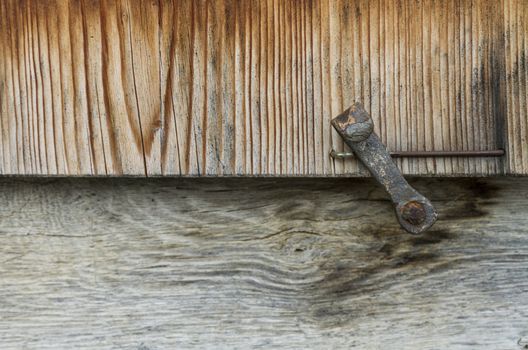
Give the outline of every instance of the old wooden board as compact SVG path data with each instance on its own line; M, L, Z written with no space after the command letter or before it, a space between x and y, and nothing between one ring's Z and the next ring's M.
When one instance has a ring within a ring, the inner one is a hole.
M397 160L404 173L423 175L449 175L528 174L528 108L527 97L528 3L523 0L368 1L364 0L213 0L209 1L187 0L103 1L93 0L1 0L0 5L0 174L77 175L366 175L365 171L355 160L335 161L329 157L331 149L344 150L343 142L330 126L330 120L356 101L362 101L375 120L376 131L392 151L485 150L506 149L506 158L426 158Z
M221 180L175 179L82 179L30 180L1 179L0 188L0 340L2 349L195 349L215 348L238 349L258 348L305 349L519 349L528 341L528 178L484 180L426 179L411 182L421 191L429 195L439 210L440 218L431 231L419 237L406 234L399 227L384 193L371 180L329 179L225 179Z

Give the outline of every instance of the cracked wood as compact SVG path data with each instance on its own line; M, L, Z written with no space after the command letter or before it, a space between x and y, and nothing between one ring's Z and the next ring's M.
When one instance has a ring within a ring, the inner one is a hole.
M528 112L527 93L528 7L524 0L367 1L363 0L180 0L110 1L88 0L1 0L0 5L0 174L53 175L349 175L367 175L366 170L354 160L334 160L328 155L332 148L341 151L346 147L330 126L330 121L355 101L361 101L374 119L377 133L391 151L489 150L503 148L507 151L504 159L483 157L398 159L397 164L405 174L467 175L528 174Z

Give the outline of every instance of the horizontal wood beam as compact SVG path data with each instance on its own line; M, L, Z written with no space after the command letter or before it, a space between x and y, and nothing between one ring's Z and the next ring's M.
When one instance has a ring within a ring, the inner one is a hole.
M528 217L528 178L502 179L422 179L411 183L429 196L439 211L439 220L428 233L416 237L403 232L396 221L390 201L374 181L359 179L69 179L24 181L4 178L0 182L0 216L3 220L0 235L0 337L3 349L90 349L113 348L140 349L269 348L292 349L322 348L337 349L516 349L528 340Z

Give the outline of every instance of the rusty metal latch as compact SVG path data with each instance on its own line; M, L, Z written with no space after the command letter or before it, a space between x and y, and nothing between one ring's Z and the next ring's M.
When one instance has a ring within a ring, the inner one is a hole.
M414 234L421 233L433 225L437 218L437 214L430 201L410 186L404 178L384 145L373 131L373 121L360 103L356 103L331 121L333 126L358 158L369 170L379 183L383 186L390 196L395 207L396 214L401 226L407 231Z

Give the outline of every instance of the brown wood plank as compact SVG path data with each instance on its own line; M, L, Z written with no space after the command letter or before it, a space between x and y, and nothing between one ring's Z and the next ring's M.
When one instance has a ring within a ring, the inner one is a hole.
M422 175L459 175L528 174L527 4L524 0L400 1L333 0L193 1L153 0L146 1L52 0L2 0L0 8L0 153L0 174L40 175L314 175L323 176L368 174L355 160L334 160L328 156L332 147L341 152L346 147L330 126L329 120L357 100L363 102L375 121L376 131L391 150L476 150L507 149L505 158L428 158L396 160L404 173Z
M401 230L385 193L370 179L37 179L29 181L3 178L0 182L0 216L3 220L0 235L0 337L3 349L97 349L106 348L149 349L260 348L303 349L521 349L528 340L528 216L528 179L422 179L412 183L432 200L439 212L439 219L427 234L412 236Z

